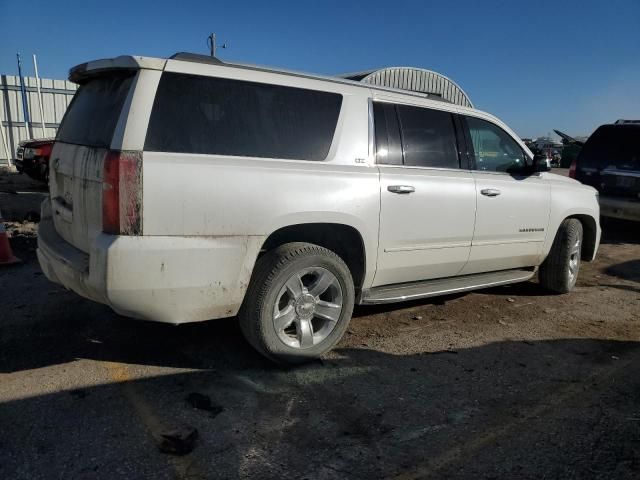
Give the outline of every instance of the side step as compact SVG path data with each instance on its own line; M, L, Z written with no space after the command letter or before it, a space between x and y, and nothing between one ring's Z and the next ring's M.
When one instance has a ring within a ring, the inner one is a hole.
M435 296L450 294L483 288L520 282L528 280L534 276L535 269L519 269L507 270L439 279L376 287L362 292L361 304L380 304L413 300Z

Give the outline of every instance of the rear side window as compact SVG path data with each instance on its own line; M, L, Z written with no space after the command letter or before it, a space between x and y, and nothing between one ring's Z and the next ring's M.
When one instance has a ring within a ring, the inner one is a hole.
M578 156L578 168L593 168L598 169L613 168L627 170L640 170L640 127L633 125L606 125L598 128L588 139Z
M108 76L96 77L81 85L66 112L57 135L57 140L62 142L90 146L108 148L111 143L114 131L128 93L133 81L134 75L113 74Z
M144 150L153 151L291 159L320 161L326 158L333 139L342 101L341 94L235 80L171 73L163 73L153 107Z
M401 126L402 140L404 155L404 164L408 166L414 166L444 168L459 168L456 138L452 114L447 112L425 108L397 105L396 107Z

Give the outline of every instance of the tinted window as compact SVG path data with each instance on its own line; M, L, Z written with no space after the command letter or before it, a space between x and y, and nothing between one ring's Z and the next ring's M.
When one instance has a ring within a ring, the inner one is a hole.
M169 73L164 73L161 79L155 99L145 145L145 150L158 151L311 160L324 160L328 153L334 134L343 96L338 94L288 87L225 79Z
M403 161L399 129L394 104L374 102L373 106L374 110L375 137L376 145L376 163L383 164L402 165Z
M400 105L396 106L400 122L405 165L414 166L450 168L459 168L459 163L453 117L450 113L431 109Z
M133 80L133 76L111 75L92 79L80 86L67 110L57 135L57 140L62 142L107 148L110 146L113 134L125 101Z
M514 172L522 169L525 165L524 153L517 142L513 138L500 128L489 122L473 117L466 117L472 142L474 152L475 168L477 170L501 172Z
M587 167L600 169L611 168L634 170L640 170L640 127L632 125L606 125L598 128L589 138L583 147L578 158L578 166L582 168Z

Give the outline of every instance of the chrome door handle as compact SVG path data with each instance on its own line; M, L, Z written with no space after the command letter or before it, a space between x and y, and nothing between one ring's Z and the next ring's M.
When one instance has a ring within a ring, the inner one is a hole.
M388 191L393 193L402 194L406 194L410 193L415 192L415 187L408 185L391 185L387 187Z
M481 194L486 196L493 197L497 196L501 194L501 191L497 189L489 188L487 189L483 189L481 190Z

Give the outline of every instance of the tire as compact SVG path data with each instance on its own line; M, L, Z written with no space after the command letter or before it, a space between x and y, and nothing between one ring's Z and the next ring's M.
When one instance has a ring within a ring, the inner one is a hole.
M241 330L249 343L264 356L278 363L298 364L318 358L330 350L339 342L347 328L352 315L355 298L355 290L350 270L340 257L328 249L310 243L287 243L266 253L258 259L242 306L238 315Z
M49 168L47 163L42 163L38 168L38 180L39 180L47 184L48 184L49 180Z
M567 219L562 222L559 228L548 256L539 268L539 279L542 286L551 291L558 293L568 293L573 289L576 283L580 266L582 242L583 238L583 228L581 222L576 219Z

